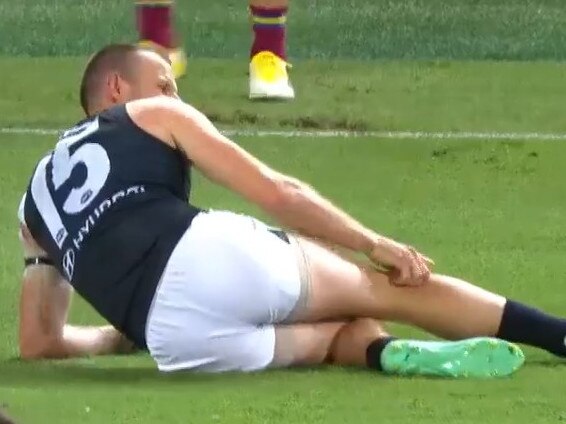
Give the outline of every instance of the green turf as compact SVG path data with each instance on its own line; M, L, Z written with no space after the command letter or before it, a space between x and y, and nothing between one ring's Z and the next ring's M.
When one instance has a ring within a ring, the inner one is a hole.
M222 126L260 126L264 128L316 129L462 131L523 131L566 132L566 121L563 117L566 92L566 65L553 63L495 62L300 62L291 73L299 98L291 103L252 103L247 100L247 62L199 59L192 61L188 76L179 82L180 94ZM78 87L84 59L68 58L0 58L0 71L4 84L0 98L0 123L4 126L21 126L60 127L82 117L78 102ZM39 68L42 77L36 76Z
M530 59L566 59L566 8L561 0L347 0L291 0L289 27L290 54L292 59L340 57L373 59L382 58ZM119 40L133 41L136 37L132 0L3 0L0 4L0 54L37 55L75 55L88 53L103 43ZM245 0L178 0L177 19L182 39L193 56L233 58L246 58L251 38Z

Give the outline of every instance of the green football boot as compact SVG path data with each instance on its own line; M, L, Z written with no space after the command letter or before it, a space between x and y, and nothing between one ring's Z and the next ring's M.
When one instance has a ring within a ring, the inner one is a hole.
M406 376L430 376L456 378L491 378L509 376L519 369L524 362L524 355L521 349L516 345L496 338L482 337L456 341L433 341L395 340L386 345L381 354L381 365L385 373Z

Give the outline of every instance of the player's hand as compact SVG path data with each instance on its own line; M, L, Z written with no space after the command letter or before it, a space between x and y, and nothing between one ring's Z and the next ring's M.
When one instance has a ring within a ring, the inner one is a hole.
M426 283L429 279L431 272L431 268L434 263L431 259L425 256L412 247L408 246L382 236L374 245L371 251L369 252L368 257L376 266L385 268L392 284L403 286L418 286Z

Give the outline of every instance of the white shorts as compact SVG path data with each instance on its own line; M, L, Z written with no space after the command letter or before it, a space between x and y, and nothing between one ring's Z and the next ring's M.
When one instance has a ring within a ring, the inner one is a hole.
M291 235L288 243L272 233L266 225L253 218L228 212L212 211L197 215L171 255L154 298L146 326L146 338L149 351L161 371L193 370L211 372L261 370L274 364L275 337L274 324L291 321L294 314L303 308L308 296L308 280L302 263L304 259L296 240Z

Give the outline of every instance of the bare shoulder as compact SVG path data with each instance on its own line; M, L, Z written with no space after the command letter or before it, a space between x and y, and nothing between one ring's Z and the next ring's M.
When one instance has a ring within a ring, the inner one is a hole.
M169 111L173 108L167 98L163 96L143 99L133 101L126 104L126 111L134 123L141 129L167 144L173 146L174 144L167 124Z
M126 109L128 114L134 123L143 130L169 145L175 148L175 142L173 136L174 128L180 120L180 118L185 118L185 125L189 121L197 122L201 114L193 107L178 99L165 96L158 96L133 101L126 104Z

